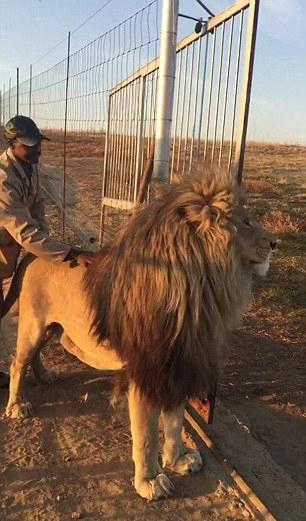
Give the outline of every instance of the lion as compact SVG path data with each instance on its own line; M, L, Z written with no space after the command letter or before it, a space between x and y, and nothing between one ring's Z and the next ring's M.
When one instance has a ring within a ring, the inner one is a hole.
M100 370L126 371L129 386L128 395L132 440L132 455L135 467L134 487L141 497L151 501L170 496L175 488L164 471L165 467L182 474L197 472L203 467L199 451L184 447L181 436L186 400L213 391L221 374L230 333L237 324L250 299L253 273L264 276L269 267L270 255L276 244L275 238L254 219L245 205L241 189L229 174L211 169L204 173L161 188L158 194L148 205L138 209L110 246L101 250L87 269L81 266L71 269L67 263L55 264L40 258L27 260L20 268L5 305L7 311L18 292L20 314L16 353L11 366L10 392L6 413L9 417L18 418L30 415L30 405L22 396L21 387L26 367L31 363L38 380L49 380L53 377L41 364L39 352L48 334L55 326L61 334L60 341L65 348L85 363ZM163 422L164 442L160 467L159 458L158 422L160 414Z

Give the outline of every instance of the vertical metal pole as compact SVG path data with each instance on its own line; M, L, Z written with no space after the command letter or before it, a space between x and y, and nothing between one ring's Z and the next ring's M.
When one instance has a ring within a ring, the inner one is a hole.
M229 80L231 68L232 46L233 40L234 18L232 16L231 23L229 41L228 55L227 62L227 68L225 84L224 100L223 107L223 113L222 126L220 143L219 158L218 163L220 167L221 164L225 131L225 127L227 112L228 91L229 87Z
M142 75L141 79L140 90L140 94L138 114L137 144L136 157L135 173L134 196L134 202L136 202L138 190L138 186L139 180L141 173L142 168L143 146L143 140L144 118L145 97L146 81L146 77Z
M3 124L4 126L6 122L5 111L5 100L6 86L4 82L3 87L3 100L2 98L3 103L2 116L3 120Z
M29 89L29 117L31 117L32 103L32 71L32 63L30 66L30 80Z
M246 49L246 59L244 69L244 74L241 92L240 111L239 123L237 133L236 150L234 164L234 171L237 176L238 182L241 183L243 169L245 148L248 120L249 110L251 91L253 71L255 50L258 19L259 4L259 0L251 0L249 9L247 34Z
M19 67L17 67L16 72L16 114L19 115Z
M66 200L66 150L67 128L68 102L68 97L69 77L70 55L70 48L71 34L69 30L68 34L67 47L67 65L66 80L65 99L64 134L64 159L63 168L62 203L62 234L64 238L65 232L65 222Z
M109 150L110 128L111 118L112 102L112 98L110 94L108 100L107 123L106 134L105 138L104 161L103 174L102 178L101 197L101 209L100 216L99 239L99 244L101 248L103 240L104 222L104 200L106 184L107 177L108 173L109 159Z
M9 114L8 115L8 119L11 119L11 78L9 78L9 84L8 101L8 110Z
M160 63L158 85L155 142L153 180L166 183L169 179L169 165L170 153L172 112L173 108L173 99L175 75L176 51L178 11L178 0L163 0L162 21L160 47Z

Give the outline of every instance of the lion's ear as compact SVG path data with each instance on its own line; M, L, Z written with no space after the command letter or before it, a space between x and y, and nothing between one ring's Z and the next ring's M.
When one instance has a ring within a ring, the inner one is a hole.
M210 202L210 205L212 209L219 210L220 213L225 215L229 215L232 211L234 206L234 194L228 191L225 190L220 192L213 196Z

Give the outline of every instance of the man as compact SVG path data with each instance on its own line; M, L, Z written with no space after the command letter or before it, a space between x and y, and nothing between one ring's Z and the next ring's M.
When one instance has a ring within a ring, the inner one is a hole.
M15 270L17 261L21 248L37 256L41 256L55 262L61 262L71 260L86 266L92 262L92 252L82 252L56 240L49 237L48 228L45 218L44 209L44 204L39 184L39 168L38 163L41 153L41 144L43 140L49 140L40 131L33 120L25 116L20 115L10 119L4 128L4 136L10 145L0 157L0 318L3 300L3 288L2 283L3 279L11 277ZM7 386L9 377L0 371L0 386Z

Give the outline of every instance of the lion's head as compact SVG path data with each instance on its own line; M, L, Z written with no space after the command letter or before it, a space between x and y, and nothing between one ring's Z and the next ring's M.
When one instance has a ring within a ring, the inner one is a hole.
M98 258L86 274L86 287L91 300L94 318L92 329L101 341L108 337L126 364L128 375L151 401L165 409L175 407L187 397L197 396L212 389L219 378L229 333L237 323L251 296L252 273L265 271L269 261L270 252L275 246L275 239L257 223L245 207L241 189L224 173L210 169L203 174L163 188L158 196L133 216L114 243L107 257Z
M236 228L236 235L237 251L245 262L250 264L253 272L260 276L265 276L269 268L271 252L276 248L276 238L262 226L254 217L246 206L240 205L235 210L234 208L232 215L229 219L231 223L233 223Z

